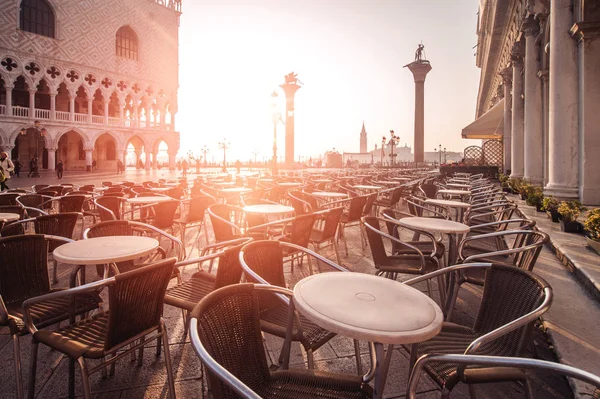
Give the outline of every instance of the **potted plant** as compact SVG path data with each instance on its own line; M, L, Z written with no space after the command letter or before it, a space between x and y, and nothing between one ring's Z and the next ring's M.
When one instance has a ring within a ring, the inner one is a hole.
M507 193L511 193L513 192L511 186L510 188L509 180L509 176L506 175L502 173L500 173L498 177L499 180L504 193L505 192Z
M600 255L600 208L595 208L588 213L587 218L584 223L584 225L586 232L586 238L588 245L594 249Z
M556 198L552 197L544 197L543 202L543 208L554 223L558 223L560 219L560 215L558 211L559 203L559 202Z
M523 180L520 185L519 192L520 196L522 200L526 200L530 192L533 188L533 185L530 184Z
M535 206L537 211L540 212L542 211L542 206L544 197L542 188L538 186L531 186L527 192L526 203L531 206Z
M510 178L508 182L508 184L511 189L513 193L519 193L522 180L521 178Z
M576 200L571 201L563 201L559 204L558 211L561 217L560 224L561 230L566 232L577 233L581 233L582 229L582 226L577 220L581 213L581 212L586 209L582 207L580 202Z

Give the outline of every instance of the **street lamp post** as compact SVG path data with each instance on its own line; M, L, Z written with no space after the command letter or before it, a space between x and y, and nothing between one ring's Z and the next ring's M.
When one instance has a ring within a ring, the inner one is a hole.
M200 151L203 155L204 159L204 163L205 169L207 166L207 152L209 152L209 150L205 144L201 149Z
M444 148L444 164L448 163L447 162L447 151L445 146Z
M223 141L218 143L219 149L222 149L223 151L223 163L222 172L227 172L226 163L226 150L230 148L230 143L226 141L225 137L223 140Z
M439 158L439 164L441 167L442 161L442 147L440 143L439 146L439 152L438 150Z
M394 134L394 130L390 130L390 137L388 141L384 135L382 138L382 159L383 159L383 155L385 146L390 145L391 145L390 162L390 164L393 168L394 162L394 148L400 141L400 137ZM383 164L383 160L382 160L382 164Z
M272 110L273 132L273 157L272 164L273 162L272 171L272 175L277 175L278 171L277 162L277 125L281 120L282 124L283 122L281 115L277 110L277 99L278 95L275 90L271 95L272 101L271 106Z
M434 148L434 152L435 154L433 164L434 162L434 166L435 166L437 157L437 148Z

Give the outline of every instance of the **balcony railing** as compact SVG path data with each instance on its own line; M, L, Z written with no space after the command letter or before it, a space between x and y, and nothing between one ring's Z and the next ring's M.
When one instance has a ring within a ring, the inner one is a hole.
M92 115L91 122L87 113L73 113L73 119L71 119L71 113L64 111L55 111L53 120L49 109L34 109L32 118L29 117L30 111L29 107L16 106L12 106L12 117L33 119L38 120L52 120L60 122L100 125L105 125L105 116L101 115ZM147 120L141 119L137 121L133 119L129 116L125 116L122 121L119 117L108 117L107 125L114 126L130 127L144 129L158 129L171 130L171 124L169 119L161 124L157 121ZM6 105L1 104L0 107L0 115L6 116L10 117Z
M181 12L181 0L152 0L156 3L164 6L168 8L170 8L179 12Z

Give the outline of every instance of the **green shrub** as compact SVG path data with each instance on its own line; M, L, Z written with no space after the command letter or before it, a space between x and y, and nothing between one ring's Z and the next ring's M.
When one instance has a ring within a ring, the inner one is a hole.
M559 202L556 198L552 197L544 197L542 205L543 205L543 209L550 212L553 212L558 210Z
M596 241L600 241L600 208L595 208L588 213L587 218L584 223L584 227L588 232L590 238Z
M530 186L527 192L526 203L531 206L541 207L544 198L543 193L542 187L530 185Z
M575 221L585 209L578 200L571 201L563 201L559 204L558 211L561 216L563 221L568 222Z

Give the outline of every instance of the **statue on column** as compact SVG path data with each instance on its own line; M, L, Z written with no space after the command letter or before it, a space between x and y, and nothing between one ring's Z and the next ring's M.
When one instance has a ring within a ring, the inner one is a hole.
M297 79L297 73L292 72L284 76L285 80L285 84L298 84L302 85L302 82Z
M424 50L424 46L421 42L418 46L417 50L415 52L415 61L420 61L424 60L424 53L423 55Z

